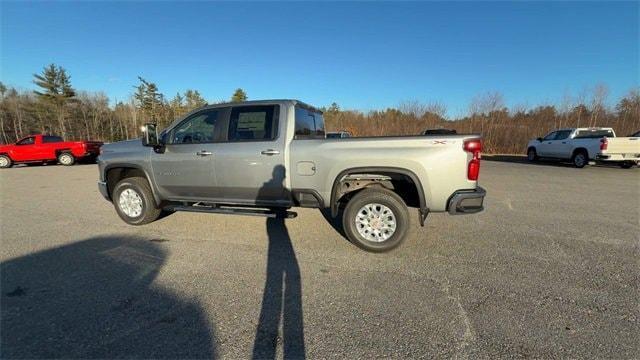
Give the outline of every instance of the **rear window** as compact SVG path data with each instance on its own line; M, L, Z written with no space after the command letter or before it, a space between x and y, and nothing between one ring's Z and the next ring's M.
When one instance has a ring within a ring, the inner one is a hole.
M325 138L324 120L322 113L298 106L295 107L295 134L294 139L314 139Z
M606 136L607 137L614 137L614 134L612 130L600 129L591 129L587 130L579 130L574 138L601 138Z
M62 137L56 136L43 136L43 143L52 143L63 142L63 141Z
M228 141L241 141L272 140L277 137L277 128L279 112L279 107L274 105L267 106L252 106L234 107L231 113L229 125Z

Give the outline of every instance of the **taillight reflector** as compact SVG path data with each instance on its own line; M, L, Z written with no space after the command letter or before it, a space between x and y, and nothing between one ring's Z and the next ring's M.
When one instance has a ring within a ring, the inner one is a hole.
M482 143L481 139L470 139L464 141L463 146L464 151L471 153L473 157L468 165L468 170L467 174L468 180L477 181L479 176L480 166L481 153L482 149Z
M600 140L600 150L607 150L608 146L608 139L605 137Z

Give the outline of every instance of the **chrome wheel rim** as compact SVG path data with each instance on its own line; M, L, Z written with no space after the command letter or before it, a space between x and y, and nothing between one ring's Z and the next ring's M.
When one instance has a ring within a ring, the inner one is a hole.
M135 190L128 188L121 192L118 201L119 207L123 213L132 218L138 217L142 214L143 202L141 197Z
M0 157L0 167L4 167L8 166L9 162L7 158L5 157Z
M372 242L383 242L389 239L396 232L396 220L395 215L391 209L384 205L377 203L369 203L360 208L355 217L355 223L358 233L365 239Z
M62 164L66 165L71 163L71 157L68 155L61 155L59 160Z

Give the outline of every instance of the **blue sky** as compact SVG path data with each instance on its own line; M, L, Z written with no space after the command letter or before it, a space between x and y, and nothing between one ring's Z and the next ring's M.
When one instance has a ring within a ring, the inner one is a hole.
M66 68L71 75L73 87L82 90L105 92L111 99L125 100L132 93L138 74L155 83L168 98L189 88L198 89L209 102L228 98L236 87L244 88L251 99L272 98L297 98L320 107L335 101L344 108L374 109L392 106L406 100L439 101L447 105L450 117L462 113L475 95L488 91L500 91L509 105L532 105L559 101L567 92L575 95L600 82L608 84L611 99L617 99L633 87L639 86L639 2L557 2L412 2L392 3L370 2L277 2L273 3L215 2L180 3L176 2L1 2L1 82L23 89L33 89L32 74L53 62Z

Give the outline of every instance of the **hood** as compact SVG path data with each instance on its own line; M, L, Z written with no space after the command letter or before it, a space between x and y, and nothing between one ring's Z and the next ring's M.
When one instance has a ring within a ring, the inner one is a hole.
M135 139L103 144L101 148L102 153L130 151L142 149L142 140L139 138Z

